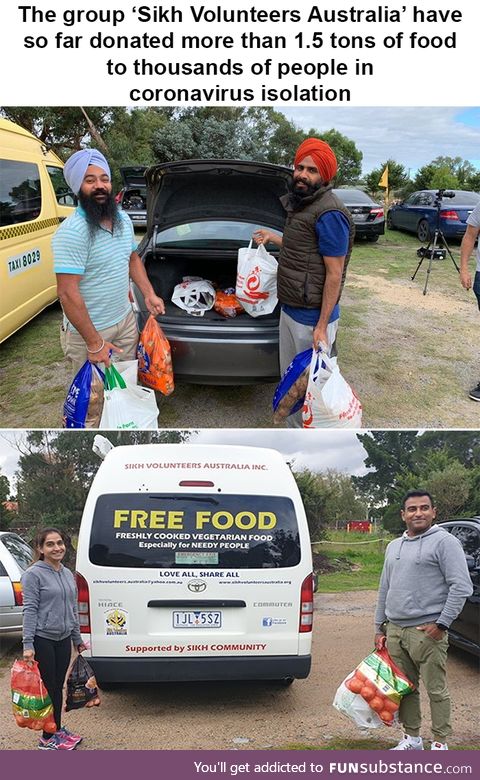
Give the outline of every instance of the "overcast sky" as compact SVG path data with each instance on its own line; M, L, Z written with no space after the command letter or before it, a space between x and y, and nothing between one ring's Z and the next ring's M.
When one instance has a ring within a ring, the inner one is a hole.
M235 444L273 448L281 452L288 461L294 461L294 470L300 470L305 467L312 471L332 469L345 473L359 475L366 472L363 462L366 454L355 433L349 431L333 430L304 431L267 429L263 430L251 429L204 429L192 435L190 443L207 444ZM19 454L12 443L22 435L22 431L3 431L0 437L0 471L11 480L17 468ZM69 435L75 435L75 431L69 431Z
M285 107L280 109L287 117L303 130L316 129L323 132L334 128L352 140L363 154L362 173L366 174L390 158L402 164L413 175L417 169L439 156L459 156L471 162L480 170L480 107L461 108L454 107Z

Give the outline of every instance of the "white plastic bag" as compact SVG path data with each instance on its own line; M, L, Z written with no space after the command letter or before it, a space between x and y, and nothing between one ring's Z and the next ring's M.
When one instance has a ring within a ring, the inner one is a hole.
M158 408L156 402L154 390L133 384L127 384L122 376L113 364L105 370L106 382L104 393L104 405L100 425L101 429L147 429L156 430L158 426Z
M334 698L333 705L336 709L351 719L359 728L378 728L384 725L377 713L369 707L368 702L359 695L352 692L345 685L348 676L341 684L337 690Z
M252 249L252 241L249 246L239 249L237 266L236 295L240 303L247 313L254 317L269 314L274 310L278 302L277 291L277 272L278 264L275 258L267 252L263 244L256 249Z
M354 391L343 377L338 366L336 358L329 357L323 352L313 351L308 384L302 414L303 428L360 428L362 423L362 406Z
M215 290L210 281L204 279L193 277L184 277L183 281L179 284L175 286L171 301L184 310L189 314L195 316L203 316L205 312L213 308L215 300Z

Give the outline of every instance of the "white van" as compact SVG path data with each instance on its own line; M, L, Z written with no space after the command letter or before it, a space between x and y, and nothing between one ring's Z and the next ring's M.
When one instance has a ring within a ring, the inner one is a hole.
M154 444L111 448L95 477L83 513L77 547L77 583L79 594L79 613L83 640L90 642L91 663L99 682L246 679L271 679L287 681L308 676L310 670L313 609L312 557L306 515L293 475L278 451L251 447Z

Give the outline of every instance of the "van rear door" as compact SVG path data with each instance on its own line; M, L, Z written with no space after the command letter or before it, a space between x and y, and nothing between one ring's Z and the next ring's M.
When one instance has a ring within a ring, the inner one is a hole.
M226 653L236 655L296 655L299 651L299 621L301 586L305 576L305 563L301 559L300 535L294 503L290 498L279 496L181 492L175 493L103 494L97 499L92 522L89 550L90 571L89 576L92 656L206 656Z

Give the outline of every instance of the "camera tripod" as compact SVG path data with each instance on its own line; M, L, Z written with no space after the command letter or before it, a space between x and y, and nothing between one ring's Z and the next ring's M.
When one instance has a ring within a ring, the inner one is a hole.
M417 255L421 258L411 279L414 280L424 260L428 259L428 264L423 295L426 295L429 277L432 269L433 260L444 260L448 251L450 258L458 273L459 273L459 267L453 256L443 233L439 228L436 228L433 236L426 247L420 247L417 251Z
M436 225L433 237L429 241L427 247L420 247L416 253L420 260L414 273L411 279L413 282L425 258L429 261L427 270L423 295L426 295L429 277L432 269L432 264L433 260L445 260L447 252L458 273L460 270L454 258L443 233L440 228L440 213L443 198L454 198L454 192L443 189L439 189L435 195L434 205L436 206Z

